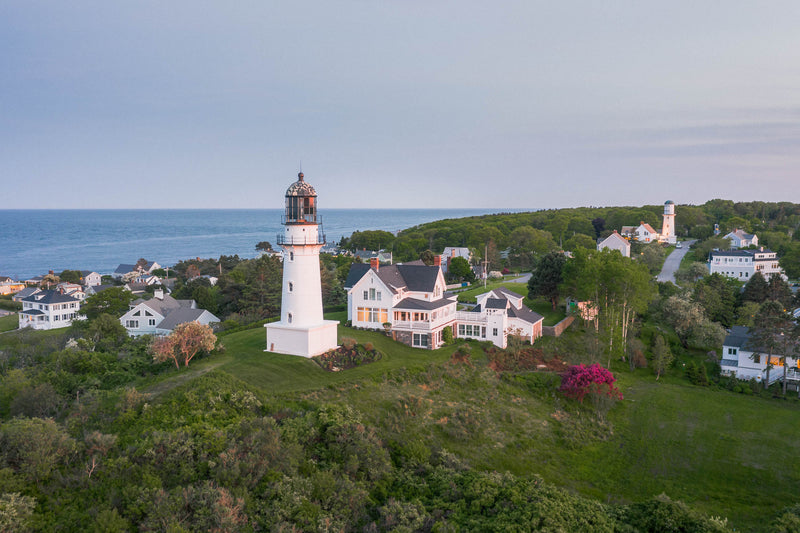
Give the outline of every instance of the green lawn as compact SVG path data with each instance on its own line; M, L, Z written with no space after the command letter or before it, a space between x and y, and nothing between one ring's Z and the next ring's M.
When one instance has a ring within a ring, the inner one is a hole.
M18 314L12 314L0 318L0 332L10 331L18 328Z
M558 379L542 374L499 375L488 369L480 343L473 343L471 366L450 364L453 346L433 351L412 349L393 341L382 334L340 327L340 335L372 343L385 355L379 362L336 373L325 372L308 359L264 352L265 338L262 330L248 330L223 337L227 353L193 363L191 371L200 373L212 369L227 373L263 390L277 401L343 402L359 410L377 428L391 446L439 446L460 455L476 468L542 476L547 481L605 502L638 502L664 492L709 515L728 517L738 531L758 531L779 509L799 500L800 466L793 459L800 451L800 439L795 438L800 424L800 401L771 400L688 385L677 369L657 382L647 368L632 373L618 368L618 382L626 398L609 414L610 426L599 424L582 415L580 406L568 404L553 393L553 382L543 388L539 379ZM167 381L182 377L177 371Z

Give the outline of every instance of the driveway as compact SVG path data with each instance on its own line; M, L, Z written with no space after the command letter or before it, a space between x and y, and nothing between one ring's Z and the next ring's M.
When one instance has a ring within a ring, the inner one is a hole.
M671 254L666 259L660 273L656 279L660 282L664 282L669 281L676 284L676 281L674 275L678 269L682 260L690 248L697 240L693 240L681 241L682 248L675 248Z

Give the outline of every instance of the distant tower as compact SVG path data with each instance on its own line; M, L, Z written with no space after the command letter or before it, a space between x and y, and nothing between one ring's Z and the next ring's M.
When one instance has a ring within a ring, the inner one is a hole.
M675 231L675 205L673 201L669 200L665 203L664 208L663 221L661 235L661 240L674 245L677 241Z
M283 248L283 280L280 322L266 324L267 351L309 357L320 354L337 346L337 322L323 319L319 253L326 240L317 218L317 195L314 188L304 180L302 171L298 176L298 180L287 189L285 197L285 213L282 224L286 229L277 235L277 244Z

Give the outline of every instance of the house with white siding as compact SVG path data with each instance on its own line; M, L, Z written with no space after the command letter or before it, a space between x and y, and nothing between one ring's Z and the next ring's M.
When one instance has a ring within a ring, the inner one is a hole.
M716 250L711 252L709 256L709 270L711 274L718 273L727 277L747 282L756 272L760 272L765 279L769 280L772 276L777 275L787 279L780 265L776 252L762 248L755 250Z
M457 311L456 297L445 293L445 282L440 264L427 266L421 262L383 266L374 258L371 264L353 264L345 284L348 297L348 317L353 327L373 329L387 329L395 340L412 347L434 349L443 346L443 329L452 327L454 337L487 340L502 348L506 348L508 335L518 335L531 342L540 336L543 318L522 304L523 297L505 289L497 289L479 296L477 305L470 311ZM436 256L437 264L441 256Z
M740 229L735 229L722 238L730 239L730 248L733 249L746 248L750 246L758 246L758 237L754 234L749 234Z
M119 319L121 324L125 327L130 336L153 335L167 335L179 324L192 321L205 325L221 321L216 316L206 310L198 308L194 300L178 300L169 295L165 295L163 291L156 289L153 299L145 300L140 298L131 303L128 311Z
M81 304L79 299L55 290L36 290L38 291L21 300L23 308L18 314L18 323L20 329L28 327L38 330L46 330L62 328L70 326L75 318Z
M783 362L781 358L783 354L774 354L770 356L766 350L753 345L751 333L747 327L741 326L733 326L723 342L721 365L721 375L729 375L744 380L754 379L761 382L767 379L767 365L768 359L771 365L768 385L783 378ZM796 381L800 376L797 359L786 356L787 378Z
M597 245L597 250L601 250L605 248L613 249L618 251L625 257L630 257L631 246L629 241L623 237L615 230L612 234L605 238L600 240Z

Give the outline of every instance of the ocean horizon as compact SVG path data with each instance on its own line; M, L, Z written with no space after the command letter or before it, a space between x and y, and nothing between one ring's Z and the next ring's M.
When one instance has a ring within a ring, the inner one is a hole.
M141 257L168 266L190 258L216 258L222 255L238 255L244 258L256 257L255 244L261 241L274 243L281 226L282 209L0 209L0 275L22 280L51 271L58 273L66 269L90 270L109 275L120 263L134 263ZM455 208L449 209L341 209L320 209L323 230L329 243L337 242L343 237L349 237L354 231L381 230L394 233L421 224L438 220L491 214L536 211L532 209Z

